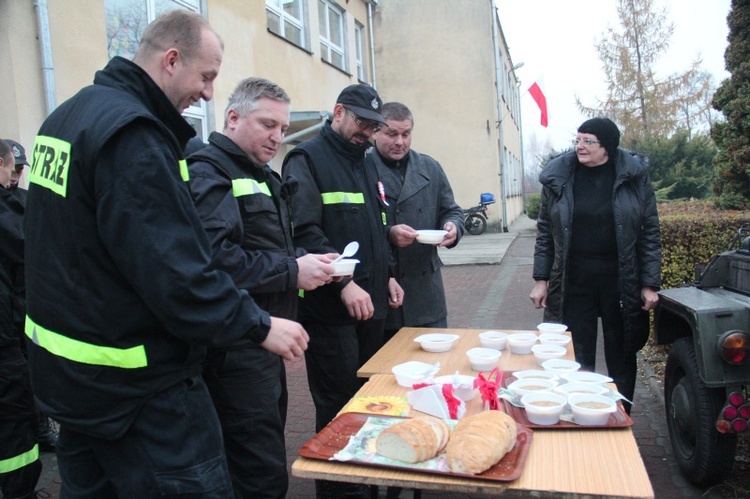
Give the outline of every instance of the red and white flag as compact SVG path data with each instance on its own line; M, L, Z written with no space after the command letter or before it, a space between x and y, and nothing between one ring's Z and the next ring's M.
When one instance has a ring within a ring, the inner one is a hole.
M528 90L530 94L540 109L541 115L541 126L546 127L548 126L548 115L547 100L542 88L543 85L542 80L538 80L538 81L532 84Z

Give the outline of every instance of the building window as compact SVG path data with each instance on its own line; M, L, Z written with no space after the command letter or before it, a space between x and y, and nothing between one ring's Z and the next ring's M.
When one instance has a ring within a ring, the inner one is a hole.
M333 3L327 0L318 0L319 12L320 40L321 58L325 61L337 67L342 70L346 71L345 31L344 11Z
M272 32L286 39L299 47L306 48L306 44L304 0L266 0L267 28Z
M143 33L147 25L159 15L170 10L181 8L201 13L200 0L105 0L106 33L108 53L110 58L117 56L132 59L140 44ZM202 99L185 110L183 115L204 141L208 135L207 105Z
M357 22L355 24L355 37L356 59L356 66L357 76L360 81L367 82L365 68L365 33L364 26Z

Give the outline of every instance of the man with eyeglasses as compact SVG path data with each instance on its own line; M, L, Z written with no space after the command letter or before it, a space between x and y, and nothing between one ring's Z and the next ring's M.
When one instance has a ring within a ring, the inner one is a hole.
M340 93L331 116L324 125L319 135L299 145L288 154L283 164L283 178L293 176L299 180L299 189L291 202L294 226L294 245L313 253L341 252L347 243L357 240L359 247L356 257L359 261L352 276L305 293L300 302L298 318L310 335L310 343L305 355L309 386L316 409L316 432L330 422L362 385L356 374L358 368L382 346L384 324L388 306L400 306L404 293L392 277L391 257L384 226L384 201L378 196L378 177L373 168L363 162L373 132L385 123L381 115L382 102L375 89L362 83L347 87ZM316 481L317 497L368 496L366 488L343 491L329 482Z
M619 148L620 132L616 124L606 118L593 118L581 124L574 142L575 150L551 160L539 175L543 188L534 258L533 278L536 282L530 297L536 308L544 308L544 321L565 323L572 334L576 359L585 370L594 371L595 366L598 320L601 316L606 366L620 393L632 402L636 376L636 353L644 346L649 334L648 311L656 305L661 281L660 272L661 249L659 223L654 192L647 171L646 158L635 156ZM630 412L630 403L625 403L626 410Z

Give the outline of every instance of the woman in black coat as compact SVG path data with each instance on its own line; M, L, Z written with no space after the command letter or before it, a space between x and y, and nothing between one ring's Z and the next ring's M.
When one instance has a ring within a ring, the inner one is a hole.
M646 161L618 148L620 133L616 125L608 118L593 118L582 124L574 141L575 151L561 155L548 163L539 177L543 187L534 260L533 278L536 282L530 296L536 308L545 308L544 321L565 323L572 334L576 359L585 370L595 370L597 321L601 316L607 370L623 396L632 401L637 368L635 355L645 344L649 336L648 313L656 304L661 281L661 243L655 197L647 171Z

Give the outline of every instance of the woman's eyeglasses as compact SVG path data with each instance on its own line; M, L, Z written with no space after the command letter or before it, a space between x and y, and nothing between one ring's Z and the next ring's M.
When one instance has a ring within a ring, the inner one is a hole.
M589 147L595 144L599 144L600 142L599 140L587 139L580 139L576 138L571 141L571 142L573 146L577 146L580 144Z

